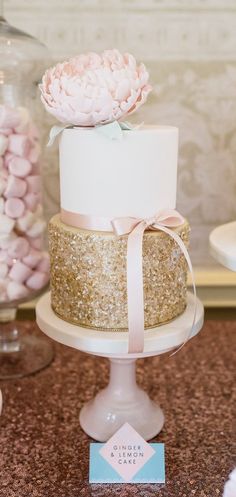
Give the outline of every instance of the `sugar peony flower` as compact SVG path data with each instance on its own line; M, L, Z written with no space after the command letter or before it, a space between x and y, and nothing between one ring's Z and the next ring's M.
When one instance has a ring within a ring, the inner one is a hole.
M126 52L123 56L117 49L104 51L101 55L94 53L82 54L62 63L58 63L55 67L48 69L44 75L40 85L41 99L45 106L47 111L63 123L84 126L91 126L108 123L121 118L133 112L146 101L147 95L152 90L148 82L149 75L143 63L138 65L134 57Z

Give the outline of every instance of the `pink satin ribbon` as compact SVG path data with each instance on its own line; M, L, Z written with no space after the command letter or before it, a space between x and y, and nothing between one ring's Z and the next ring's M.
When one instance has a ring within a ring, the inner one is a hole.
M95 231L113 231L111 220L107 218L88 215L80 214L62 209L61 210L61 221L69 225L77 228Z
M113 231L118 236L122 236L128 234L127 253L127 288L128 310L128 327L129 331L128 344L128 353L141 353L144 349L144 310L142 248L144 231L149 230L160 230L167 234L177 243L185 257L191 276L195 302L192 326L190 331L184 342L180 348L185 344L191 334L196 318L196 289L194 280L192 264L187 250L182 240L178 234L169 228L175 228L185 223L184 219L176 210L166 209L147 219L140 219L132 217L123 217L110 220L106 218L83 215L63 210L61 213L61 219L65 223L78 228L99 231Z

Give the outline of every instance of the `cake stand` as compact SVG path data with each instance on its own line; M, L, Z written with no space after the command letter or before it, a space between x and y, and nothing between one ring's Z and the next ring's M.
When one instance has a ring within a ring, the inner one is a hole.
M51 338L65 345L70 346L87 353L108 358L110 362L110 378L108 386L97 394L95 398L86 403L80 413L80 424L84 431L95 440L105 442L127 421L148 441L161 431L164 423L164 415L159 405L153 402L144 391L137 386L136 382L135 363L136 359L159 355L171 351L175 348L181 346L187 338L193 317L194 307L194 299L192 294L188 293L187 307L183 314L171 322L162 326L147 330L145 334L145 343L143 353L127 354L128 336L127 332L115 332L97 331L70 324L57 317L51 308L49 292L39 300L36 309L36 322L43 332ZM202 328L204 312L202 303L197 299L197 310L195 324L192 330L191 337L195 336Z
M209 239L210 243L210 251L212 256L220 263L227 268L233 271L236 271L236 221L219 226L211 232Z

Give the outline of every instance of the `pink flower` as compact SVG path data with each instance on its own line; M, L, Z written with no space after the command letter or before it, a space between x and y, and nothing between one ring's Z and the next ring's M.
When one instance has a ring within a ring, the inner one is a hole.
M149 75L143 63L138 65L134 57L126 52L123 56L117 49L104 51L101 55L94 53L83 54L62 63L58 63L55 67L48 69L43 76L42 82L39 86L41 91L41 99L49 113L63 123L84 126L93 126L97 124L112 122L132 113L145 102L151 87L148 83Z

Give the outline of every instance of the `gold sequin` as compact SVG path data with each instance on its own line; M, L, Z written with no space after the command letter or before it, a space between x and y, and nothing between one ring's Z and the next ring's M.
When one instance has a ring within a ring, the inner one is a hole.
M56 314L66 321L82 326L107 331L127 331L128 324L127 319L126 264L127 236L117 237L112 233L82 230L65 225L60 220L60 215L55 215L49 223L49 246L51 262L51 282L52 306ZM165 233L157 231L145 231L143 239L143 259L144 305L145 328L153 327L168 322L183 312L186 306L187 278L187 267L185 259L178 245ZM183 226L175 229L187 246L189 238L189 226L186 221Z

